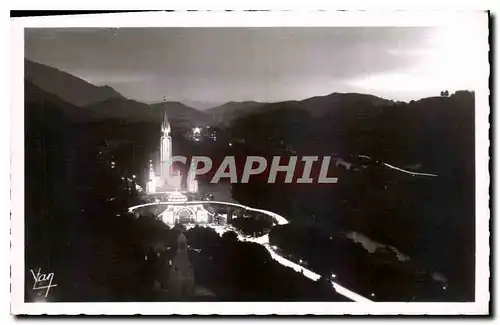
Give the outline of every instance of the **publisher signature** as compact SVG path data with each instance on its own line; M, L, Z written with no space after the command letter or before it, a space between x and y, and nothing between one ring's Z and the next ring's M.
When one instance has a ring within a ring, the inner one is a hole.
M57 284L51 284L54 279L54 273L50 273L46 274L41 272L41 268L39 268L36 273L32 270L30 270L34 280L33 290L37 291L40 290L46 290L45 294L46 299L50 290L50 289L57 286Z

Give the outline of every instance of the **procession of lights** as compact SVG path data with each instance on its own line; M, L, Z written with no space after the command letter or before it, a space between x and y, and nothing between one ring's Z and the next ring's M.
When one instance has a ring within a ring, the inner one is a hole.
M320 280L321 276L305 267L294 262L280 255L276 252L277 248L276 246L271 246L269 242L269 236L265 235L260 237L252 237L243 235L238 229L228 224L224 225L208 224L200 224L197 226L212 228L220 236L229 231L233 231L236 234L239 241L253 242L261 245L268 251L272 259L284 266L290 268L308 278L314 281ZM350 290L331 280L329 281L336 292L356 302L373 302L373 301ZM287 224L288 220L277 214L266 210L251 208L243 205L225 202L214 202L221 203L226 205L242 207L249 210L263 213L273 217L277 224ZM138 208L158 204L165 205L172 204L172 202L160 202L158 203L150 203L134 206L129 208L129 212L132 212ZM190 223L185 226L187 231L198 224ZM205 202L192 202L184 202L183 204L194 204L207 203ZM330 277L333 279L337 276L333 273ZM222 216L227 218L227 214Z

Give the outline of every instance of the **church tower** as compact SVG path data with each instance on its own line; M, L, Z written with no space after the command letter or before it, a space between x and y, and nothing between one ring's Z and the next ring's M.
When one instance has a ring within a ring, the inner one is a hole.
M170 163L172 156L172 148L171 129L166 110L165 109L163 117L161 128L160 159L160 174L162 179L167 179L171 177L172 173L171 174L172 167Z
M161 191L177 190L181 189L182 185L182 177L179 171L180 170L174 171L174 167L172 164L172 154L173 156L172 146L171 127L168 118L166 110L164 110L161 128L160 153L160 176L157 181L155 185L157 185L156 192Z

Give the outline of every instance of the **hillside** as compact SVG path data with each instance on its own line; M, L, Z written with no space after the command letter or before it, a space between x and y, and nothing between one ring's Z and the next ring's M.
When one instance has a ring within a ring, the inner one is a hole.
M162 113L151 109L149 105L125 98L112 98L104 101L91 104L81 108L92 113L93 116L99 119L122 119L130 122L137 121L152 121L156 119L161 119Z
M210 118L204 113L198 110L188 106L179 102L168 101L166 102L158 103L150 105L151 109L156 112L162 112L166 109L170 121L173 125L181 127L190 127L201 126L211 124Z
M336 110L357 105L372 105L375 107L392 104L392 101L367 94L351 93L335 93L337 92L324 96L317 96L306 99L299 102L302 107L314 116L322 116L334 113Z
M124 97L112 88L108 86L103 86L99 87L85 81L75 76L55 68L25 59L25 78L35 85L47 92L57 96L68 103L78 106L83 106L113 98L121 98Z
M246 101L240 102L232 101L222 105L209 109L205 111L211 118L216 124L223 125L228 125L232 123L232 121L239 117L243 116L252 112L256 109L265 105L266 103L257 102L253 101Z
M47 108L60 114L70 121L77 122L87 121L93 119L92 112L83 110L81 108L71 104L52 94L45 91L30 81L25 79L25 106L27 110L35 110L37 109L43 111Z
M331 174L339 177L339 182L333 186L298 186L294 184L270 184L255 178L244 184L232 184L232 198L243 204L262 207L287 217L292 223L314 220L324 228L354 230L380 242L392 245L426 267L444 274L449 279L450 289L458 300L469 301L474 298L474 242L475 206L474 194L475 172L474 113L475 109L474 92L460 91L448 97L432 97L406 103L394 103L363 95L335 95L301 101L274 103L258 109L253 113L235 120L230 130L233 140L232 151L247 155L276 156L330 155L354 163L354 168L335 167ZM376 165L372 166L355 161L360 154L396 166L418 165L422 172L435 173L437 177L417 177ZM314 255L312 250L299 256ZM381 277L392 284L391 277Z
M224 103L222 102L203 101L195 100L181 100L180 102L185 105L191 107L200 111L206 111L221 105Z
M207 110L206 113L211 115L215 123L227 126L231 124L237 119L244 116L276 109L291 108L299 108L305 110L312 116L318 117L335 114L341 109L358 105L367 105L379 106L393 104L392 101L366 94L350 93L334 93L324 96L317 96L298 101L285 101L269 103L250 101L236 102L232 101L217 107Z
M28 104L42 100L48 100L66 114L70 119L78 121L121 120L127 123L146 122L153 122L161 120L165 108L174 127L188 128L200 125L206 125L211 123L211 119L205 114L193 108L179 102L172 101L148 105L141 102L126 98L108 86L98 87L68 73L49 66L25 60L25 75L26 85L25 96Z

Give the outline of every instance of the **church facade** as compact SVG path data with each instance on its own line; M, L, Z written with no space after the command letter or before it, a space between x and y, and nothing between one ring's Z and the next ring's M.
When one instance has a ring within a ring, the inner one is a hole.
M176 204L167 205L166 209L160 214L160 219L168 225L174 225L178 223L209 223L208 215L208 211L200 204L180 204L187 201L187 197L183 194L179 192L175 192L167 195L167 201Z

